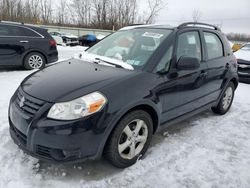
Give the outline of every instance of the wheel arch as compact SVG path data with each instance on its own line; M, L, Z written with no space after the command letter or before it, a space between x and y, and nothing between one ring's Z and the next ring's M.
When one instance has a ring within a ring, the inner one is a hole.
M44 63L47 64L48 60L48 58L46 54L46 52L45 54L42 50L36 49L32 49L27 51L26 52L23 56L22 61L22 65L24 65L25 57L26 59L27 55L29 55L31 53L36 52L41 54L42 56L43 54L43 58L44 57L46 62Z
M129 107L130 108L126 108L126 110L121 111L123 112L117 113L119 114L118 116L111 126L111 127L106 134L107 135L105 139L103 140L103 144L101 145L99 149L98 156L100 157L102 156L109 138L117 124L119 123L124 116L133 111L138 110L143 110L147 112L151 116L153 123L153 134L156 132L159 126L160 122L160 114L156 107L155 107L151 104L146 102L144 103L139 103Z
M229 81L232 82L234 84L235 88L235 90L238 86L238 82L236 78L233 78Z

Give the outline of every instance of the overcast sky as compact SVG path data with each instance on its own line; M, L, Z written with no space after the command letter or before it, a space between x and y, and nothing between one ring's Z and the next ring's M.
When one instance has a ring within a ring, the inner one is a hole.
M167 3L166 8L162 9L156 21L157 23L175 25L187 21L192 21L192 14L195 9L201 11L201 19L200 21L214 24L221 25L223 31L227 33L232 32L245 33L250 34L250 0L165 0Z

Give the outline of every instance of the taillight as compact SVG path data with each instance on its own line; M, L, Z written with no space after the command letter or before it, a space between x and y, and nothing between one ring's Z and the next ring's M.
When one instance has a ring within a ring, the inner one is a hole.
M50 47L51 46L55 47L57 45L55 40L51 39L52 40L49 40Z

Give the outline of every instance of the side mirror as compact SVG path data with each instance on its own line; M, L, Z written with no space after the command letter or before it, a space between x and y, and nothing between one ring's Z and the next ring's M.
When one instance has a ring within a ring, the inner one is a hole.
M177 69L182 70L195 70L199 68L200 66L200 60L198 58L188 57L183 56L181 57L180 58L177 63Z

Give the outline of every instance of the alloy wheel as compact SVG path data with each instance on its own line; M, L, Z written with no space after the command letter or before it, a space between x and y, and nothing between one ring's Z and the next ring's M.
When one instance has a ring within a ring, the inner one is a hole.
M125 126L119 140L118 147L118 151L121 157L125 159L132 159L136 156L140 154L140 153L144 147L145 143L147 142L148 134L148 129L146 124L143 120L137 119L132 121L127 125Z
M228 87L225 92L222 100L222 106L225 111L230 105L233 98L233 89L230 87Z
M34 55L30 56L30 57L28 61L29 64L31 68L36 69L37 69L41 68L43 64L43 60L42 57L41 57L38 55Z

